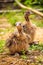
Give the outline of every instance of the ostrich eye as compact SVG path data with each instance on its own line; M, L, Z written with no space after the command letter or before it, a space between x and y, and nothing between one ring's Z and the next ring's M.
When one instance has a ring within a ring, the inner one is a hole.
M24 27L23 25L23 29L26 29L25 25Z
M24 26L23 25L23 27L24 27Z

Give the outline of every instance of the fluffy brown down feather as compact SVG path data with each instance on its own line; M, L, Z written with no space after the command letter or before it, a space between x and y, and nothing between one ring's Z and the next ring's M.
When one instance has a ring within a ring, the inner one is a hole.
M30 40L30 36L24 33L21 25L17 23L16 26L18 30L18 33L17 34L15 33L11 35L11 36L7 41L6 46L9 48L10 54L15 54L13 53L19 52L19 54L22 50L27 51L28 51L29 45L28 44Z

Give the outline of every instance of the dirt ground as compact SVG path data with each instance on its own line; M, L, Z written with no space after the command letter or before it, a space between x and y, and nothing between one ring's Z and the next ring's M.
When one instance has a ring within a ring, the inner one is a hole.
M27 57L25 58L21 57L24 56L16 53L15 55L2 54L0 54L0 65L43 65L43 51L37 51L39 50L35 51L31 51L27 53L29 54L24 55Z
M12 26L9 22L8 24L7 18L0 18L0 40L3 39L1 40L6 40L8 36L12 30ZM11 30L10 31L10 29L11 29ZM7 30L8 30L8 31L7 32Z

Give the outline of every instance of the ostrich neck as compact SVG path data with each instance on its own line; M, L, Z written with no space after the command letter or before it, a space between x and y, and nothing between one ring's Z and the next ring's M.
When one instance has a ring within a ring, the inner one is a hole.
M27 20L26 25L30 27L32 24L29 20L28 22Z

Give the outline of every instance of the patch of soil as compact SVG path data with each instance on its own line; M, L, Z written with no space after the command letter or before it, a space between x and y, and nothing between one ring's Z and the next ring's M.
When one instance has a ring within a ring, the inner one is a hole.
M12 25L8 22L7 18L2 17L1 19L0 17L0 32L1 30L0 35L0 40L3 39L5 40L7 36L8 38L8 35L7 35L9 32L11 28L12 30ZM7 33L6 30L9 29L9 31Z
M27 55L26 53L26 58L24 59L20 56L22 55L17 54L13 55L4 54L0 54L0 65L43 65L43 51L30 51L30 53L29 51Z

